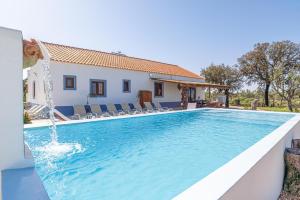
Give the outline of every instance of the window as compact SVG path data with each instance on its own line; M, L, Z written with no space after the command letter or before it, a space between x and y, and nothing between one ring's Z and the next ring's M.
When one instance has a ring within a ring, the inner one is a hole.
M97 80L93 79L91 80L90 81L90 96L92 96L105 97L106 95L106 81L104 80Z
M163 97L163 83L159 82L155 82L154 85L154 96L157 97Z
M68 75L64 75L64 90L76 90L76 76Z
M33 92L32 90L32 98L35 99L36 95L36 85L35 81L33 81L32 88Z
M126 93L130 93L131 91L131 81L129 80L123 80L123 92Z

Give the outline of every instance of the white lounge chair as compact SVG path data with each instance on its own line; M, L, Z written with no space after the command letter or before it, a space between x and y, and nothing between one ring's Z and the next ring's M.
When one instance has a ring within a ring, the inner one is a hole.
M110 103L111 104L107 104L107 107L108 111L110 114L115 116L120 115L125 115L126 113L125 112L121 110L117 110L115 105Z
M38 106L32 110L33 111L28 112L29 116L33 119L37 119L45 117L44 115L46 114L43 112L46 107L45 105L40 105Z
M33 115L42 109L46 107L43 105L37 105L35 106L27 112L31 115Z
M187 110L192 109L196 109L196 105L198 104L194 103L188 103L187 108Z
M154 108L151 103L152 102L144 102L145 107L148 112L155 112L160 110Z
M157 110L162 111L162 112L165 111L169 111L174 110L172 108L164 107L163 108L159 102L154 102L154 104Z
M141 104L137 102L133 104L135 109L139 112L141 113L145 113L146 111L146 109L143 109L141 105L139 105Z
M103 112L100 106L101 105L96 104L92 104L91 106L90 104L91 111L94 116L95 114L95 117L108 117L111 115L107 112Z
M127 103L123 103L122 105L121 103L122 109L126 114L137 114L141 113L141 112L135 109L131 109L129 105Z
M92 113L87 113L85 109L84 105L75 105L73 106L74 110L74 115L70 118L73 119L77 120L82 119L91 119L93 117Z
M25 111L27 112L31 112L39 106L40 105L33 105L32 107Z
M43 110L43 109L47 107L44 105L41 106L33 112L33 114L37 114Z

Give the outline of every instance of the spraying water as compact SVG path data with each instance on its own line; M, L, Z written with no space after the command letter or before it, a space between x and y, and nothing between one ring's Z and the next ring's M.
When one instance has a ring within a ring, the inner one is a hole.
M37 148L37 150L42 152L45 154L44 157L51 165L53 157L57 157L80 152L83 150L80 144L76 143L58 143L57 137L57 133L55 117L54 112L53 89L53 85L50 70L50 55L48 51L42 42L38 41L37 41L40 48L42 52L44 59L40 61L43 67L43 79L45 87L45 96L46 104L49 109L49 117L51 122L50 129L51 142L48 144L44 146Z
M50 56L47 49L46 48L39 40L38 42L40 48L44 57L43 61L42 59L43 73L43 77L45 88L45 95L46 103L49 109L49 116L51 123L50 130L51 128L51 142L53 143L57 143L57 135L55 119L54 111L53 92L53 85L50 72Z

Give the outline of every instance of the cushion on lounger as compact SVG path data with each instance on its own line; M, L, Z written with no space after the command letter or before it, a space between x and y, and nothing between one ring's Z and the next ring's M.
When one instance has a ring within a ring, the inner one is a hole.
M54 108L63 114L63 115L68 116L72 116L74 115L74 111L73 106L57 106Z

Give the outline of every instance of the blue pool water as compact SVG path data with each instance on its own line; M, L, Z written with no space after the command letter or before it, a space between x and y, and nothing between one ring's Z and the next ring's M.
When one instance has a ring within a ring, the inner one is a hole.
M25 130L26 140L33 152L38 173L42 180L51 199L56 200L92 200L101 199L115 200L126 199L151 200L170 199L183 191L236 156L284 123L295 115L289 114L277 114L204 109L198 111L184 112L142 117L102 121L78 124L58 126L58 139L60 143L68 143L77 144L78 148L65 154L56 154L46 153L40 150L50 141L49 128L38 128Z

